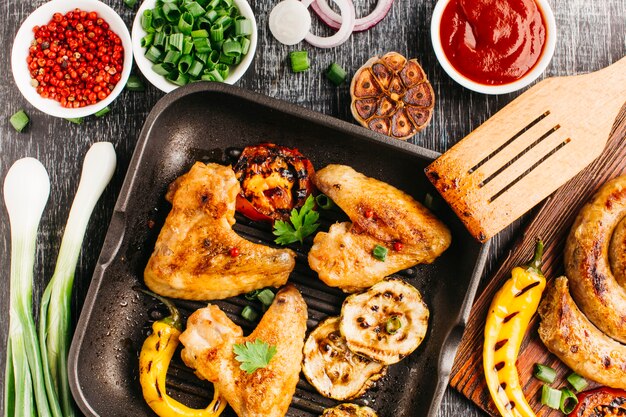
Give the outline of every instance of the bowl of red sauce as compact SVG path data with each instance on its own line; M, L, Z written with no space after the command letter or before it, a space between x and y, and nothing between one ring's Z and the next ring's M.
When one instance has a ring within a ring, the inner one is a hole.
M78 118L93 114L106 107L123 91L132 67L132 46L129 31L121 18L112 8L98 0L52 0L38 8L26 18L16 35L12 50L11 62L14 79L21 93L35 108L53 116L67 118Z
M546 0L439 0L434 10L431 23L431 37L435 53L441 65L450 77L468 89L485 94L501 94L513 92L528 85L540 76L551 60L556 42L556 23L550 6Z

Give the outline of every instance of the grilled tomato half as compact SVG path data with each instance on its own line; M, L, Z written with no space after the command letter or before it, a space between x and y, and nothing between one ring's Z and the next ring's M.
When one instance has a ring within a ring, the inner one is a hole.
M352 99L351 111L354 117L363 126L372 130L404 141L413 136L428 125L431 119L435 100L434 92L422 68L415 59L408 60L398 52L389 52L381 58L376 56L367 61L356 73L351 82L350 91Z
M292 209L301 207L314 189L313 181L314 169L310 161L294 148L290 148L270 143L263 143L258 145L249 146L244 149L234 168L235 174L241 185L241 189L236 201L236 210L252 220L262 221L287 220Z

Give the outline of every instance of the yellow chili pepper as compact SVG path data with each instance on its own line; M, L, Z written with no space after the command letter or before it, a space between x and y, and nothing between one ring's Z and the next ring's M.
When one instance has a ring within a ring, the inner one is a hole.
M520 383L516 363L522 341L531 319L538 307L546 282L541 269L543 250L543 243L538 239L536 247L534 257L530 263L523 267L517 267L512 270L512 276L496 294L492 302L487 318L484 335L483 362L486 381L492 398L500 413L504 417L531 417L535 416L524 395Z
M179 343L179 337L182 331L182 327L179 312L171 302L154 294L144 291L148 294L158 299L166 305L171 315L152 324L153 333L147 337L143 344L139 359L140 382L144 399L153 411L160 417L218 417L228 403L222 398L216 387L212 402L204 409L193 409L184 405L167 395L166 388L166 375L170 362Z

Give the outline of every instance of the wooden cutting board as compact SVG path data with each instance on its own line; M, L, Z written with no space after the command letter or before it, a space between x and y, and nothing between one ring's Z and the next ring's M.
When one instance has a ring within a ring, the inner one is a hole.
M511 250L503 261L474 305L451 372L450 385L475 403L483 410L493 416L499 416L485 383L482 360L483 339L484 325L488 309L495 293L510 276L510 272L514 267L525 263L532 257L536 237L541 237L545 244L544 265L543 270L549 281L563 274L563 250L566 237L579 210L600 186L610 179L626 173L626 107L623 107L615 123L605 150L602 155L583 171L559 189L545 201L537 213L514 243ZM539 416L564 416L561 412L541 405L540 400L542 382L531 376L535 362L549 365L557 370L557 379L552 386L557 387L565 386L564 379L572 372L544 347L537 333L539 321L536 314L523 341L517 364L526 397L535 412Z

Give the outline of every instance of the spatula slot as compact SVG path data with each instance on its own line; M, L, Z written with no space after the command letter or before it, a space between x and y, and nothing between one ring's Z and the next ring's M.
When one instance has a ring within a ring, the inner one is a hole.
M514 180L509 183L502 189L496 193L490 198L487 200L489 204L493 202L498 198L529 174L536 168L553 155L566 145L572 141L568 138L555 147L529 168L520 175Z
M526 154L545 139L555 132L561 127L557 124L546 132L535 141L533 142L520 152L517 155L480 183L479 183L478 187L481 188L488 183L506 169Z
M507 141L491 153L484 158L477 164L472 167L468 172L468 175L472 173L478 169L488 161L508 146L518 138L550 114L549 109L542 114L527 125L514 135Z

